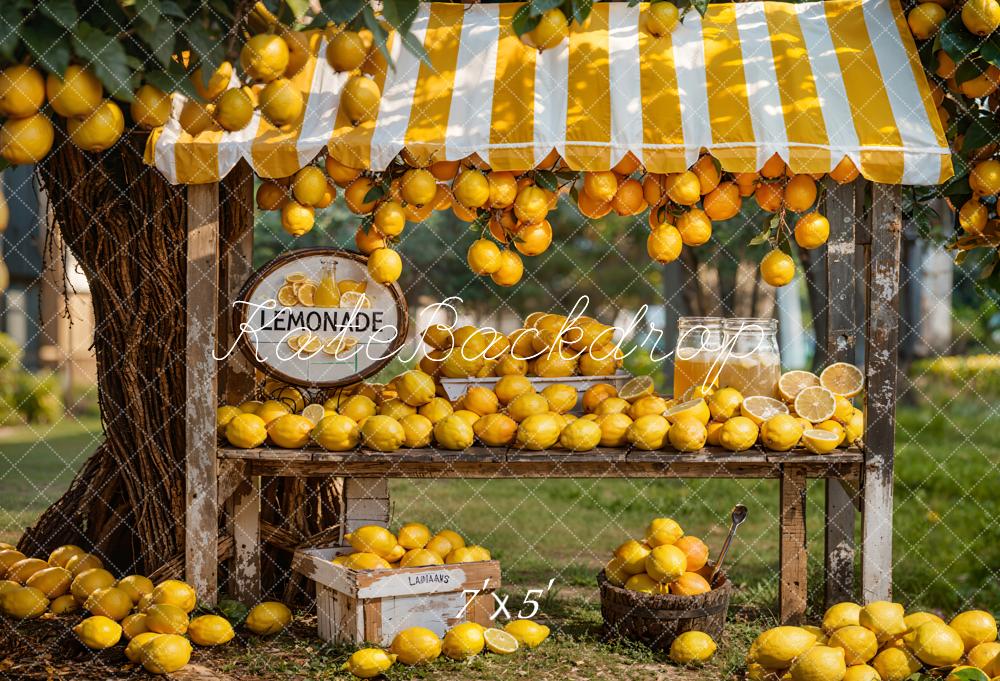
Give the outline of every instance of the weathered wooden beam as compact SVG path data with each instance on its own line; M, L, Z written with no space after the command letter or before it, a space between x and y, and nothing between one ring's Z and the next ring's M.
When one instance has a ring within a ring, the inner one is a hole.
M244 476L237 488L230 502L230 518L231 534L234 540L234 553L230 579L233 596L238 600L245 603L255 603L261 598L261 567L260 510L261 506L260 489L260 478L256 476Z
M866 324L865 463L863 482L862 543L862 599L866 602L891 599L892 569L893 488L894 440L897 372L899 263L902 226L901 205L901 188L897 186L874 184L872 188L871 227L871 245L866 277L868 299Z
M201 600L214 605L217 597L218 537L218 520L216 432L217 376L214 354L217 334L219 271L218 264L219 216L219 184L190 185L187 190L188 210L186 289L186 382L187 396L185 408L186 442L185 575Z
M807 479L804 469L798 465L788 464L783 466L780 482L780 581L779 585L780 619L782 624L801 624L806 614L808 557L806 526Z
M829 362L853 362L856 342L855 297L855 227L857 220L856 187L852 184L840 185L828 178L826 182L825 214L830 223L830 235L827 245L826 261L827 265L826 336L824 340ZM826 517L824 563L826 580L824 597L827 606L851 599L853 595L855 546L854 532L855 520L855 506L850 494L840 480L828 479L825 483L825 513Z

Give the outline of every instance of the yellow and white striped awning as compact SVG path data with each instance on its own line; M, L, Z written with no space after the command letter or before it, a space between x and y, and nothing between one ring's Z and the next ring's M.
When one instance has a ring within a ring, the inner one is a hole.
M405 147L419 159L458 160L475 152L497 170L531 169L555 149L571 169L605 170L631 151L651 173L686 170L706 148L731 172L753 172L776 152L797 172L824 173L848 155L868 179L883 183L938 184L952 175L950 150L898 0L834 0L808 3L756 2L711 5L704 18L691 11L671 35L655 38L640 28L645 4L629 7L625 2L595 3L589 24L558 47L540 52L520 42L511 22L520 4L422 4L411 30L429 54L429 66L391 38L390 50L395 67L373 75L383 92L377 119L354 127L340 108L340 92L349 75L331 70L325 58L326 38L318 31L309 36L314 57L293 79L307 100L301 122L279 130L256 114L247 129L233 133L207 131L192 139L173 117L149 144L153 162L172 183L202 183L220 180L243 157L264 177L286 177L313 160L325 147L341 162L382 171Z

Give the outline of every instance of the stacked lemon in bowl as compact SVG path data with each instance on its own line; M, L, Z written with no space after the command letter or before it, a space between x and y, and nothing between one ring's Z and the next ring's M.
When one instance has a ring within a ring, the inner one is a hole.
M351 570L373 570L430 566L491 560L490 550L478 545L467 545L465 539L455 531L446 528L434 534L424 523L406 522L394 534L386 528L376 525L365 525L344 536L351 547L351 551L338 556L331 562Z
M922 611L906 612L901 604L877 600L864 606L850 602L838 603L827 610L819 626L782 626L763 631L752 644L747 655L747 679L758 681L789 678L793 681L820 679L827 681L889 681L915 678L923 669L945 672L949 681L996 678L1000 673L1000 645L997 641L997 624L992 614L981 609L961 612L947 622L936 614Z
M642 540L630 539L618 546L604 570L604 576L612 584L629 590L658 595L692 596L707 593L713 588L710 583L712 568L708 562L710 552L708 546L698 537L685 534L680 525L672 518L653 518L647 526Z

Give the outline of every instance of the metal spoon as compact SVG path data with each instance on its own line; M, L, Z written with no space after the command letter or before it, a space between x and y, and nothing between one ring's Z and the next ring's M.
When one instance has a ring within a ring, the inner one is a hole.
M747 508L743 505L736 505L733 509L731 515L731 527L728 534L715 565L709 581L711 586L715 588L724 561L736 532L737 527L746 520L748 512Z

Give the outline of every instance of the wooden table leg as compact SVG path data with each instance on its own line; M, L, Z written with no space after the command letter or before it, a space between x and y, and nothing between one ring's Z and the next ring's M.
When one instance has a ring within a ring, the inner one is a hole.
M793 465L783 465L780 483L780 584L779 589L780 611L780 619L783 624L800 624L804 619L807 602L807 578L808 556L806 532L806 499L807 481L805 473L802 469Z
M247 476L240 482L230 501L230 512L231 531L234 541L234 553L231 578L231 587L233 596L242 603L251 604L258 602L261 596L261 559L262 547L260 539L260 476Z
M390 513L389 502L388 482L386 478L347 478L344 485L341 538L359 527L367 525L375 525L388 526Z

